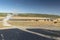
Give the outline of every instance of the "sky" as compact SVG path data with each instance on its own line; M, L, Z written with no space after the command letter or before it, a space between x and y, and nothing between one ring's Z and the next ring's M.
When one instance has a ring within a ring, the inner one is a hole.
M16 13L37 13L40 14L38 13L43 14L53 14L60 15L60 0L0 0L0 12L4 12L11 13L11 12Z

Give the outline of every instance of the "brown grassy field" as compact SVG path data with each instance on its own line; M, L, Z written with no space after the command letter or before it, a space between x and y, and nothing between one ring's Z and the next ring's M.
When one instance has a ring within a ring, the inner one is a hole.
M21 22L17 21L10 21L8 22L12 25L19 26L53 26L57 25L52 22L38 22L32 21L33 22L26 21L28 22L19 21Z
M0 22L0 28L4 27L3 26L2 22Z
M59 26L60 28L60 23L53 24L55 23L52 21L8 21L8 23L12 24L10 25L19 26ZM2 21L1 23L0 21L0 27L4 26L3 25ZM3 18L2 17L2 19L3 19Z

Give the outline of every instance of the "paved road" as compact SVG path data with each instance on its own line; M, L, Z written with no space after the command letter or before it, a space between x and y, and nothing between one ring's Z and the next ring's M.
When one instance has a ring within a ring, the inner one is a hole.
M52 40L54 39L50 39L45 37L40 36L30 33L23 31L19 29L6 29L4 30L0 30L0 40Z
M59 30L55 30L43 29L31 28L33 29L27 29L27 30L38 33L45 35L47 35L51 37L51 38L56 40L60 40L60 30L58 31Z

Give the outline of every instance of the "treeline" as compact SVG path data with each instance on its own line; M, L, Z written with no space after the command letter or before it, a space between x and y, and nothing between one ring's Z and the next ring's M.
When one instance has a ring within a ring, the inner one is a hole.
M7 16L7 14L13 14L11 13L0 13L0 17L5 16Z
M30 17L45 17L49 18L47 17L52 18L60 18L60 16L56 15L52 15L46 14L18 14L18 16Z
M8 14L6 13L0 13L0 17L5 16Z
M47 17L52 18L60 18L60 16L56 15L52 15L46 14L38 14L26 13L21 14L23 13L18 13L16 14L15 15L15 16L19 16L28 17L45 17L49 18ZM5 16L9 13L0 13L0 16ZM12 14L14 13L10 13L8 14Z

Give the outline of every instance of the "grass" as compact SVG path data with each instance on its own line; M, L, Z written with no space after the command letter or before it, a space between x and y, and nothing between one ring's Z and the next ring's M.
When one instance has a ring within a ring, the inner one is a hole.
M9 21L10 24L17 26L47 26L45 25L50 26L51 25L56 26L60 26L60 23L54 24L54 23L50 21L48 22L49 21L44 22L40 21L42 22L31 21L33 22L21 22L13 21ZM44 14L35 14L29 13L31 14L18 14L17 17L21 17L19 16L26 17L43 17L56 18L60 18L60 16L56 15L52 15ZM7 15L7 13L0 13L0 17L3 17ZM0 27L2 27L3 26L1 21L0 23ZM16 16L15 14L14 18Z
M20 13L16 13L18 14L14 16L18 16L27 17L44 17L55 18L60 18L60 16L59 15L55 15L47 14L42 14L34 13L36 14L32 13L22 13L24 14ZM0 13L0 17L5 17L8 13L4 13ZM13 14L11 13L9 13L9 14Z
M12 25L19 26L47 26L45 25L49 26L55 24L52 22L34 22L36 21L28 22L22 22L24 21L20 22L14 21L10 21L8 22Z
M0 28L4 27L3 26L2 22L0 22Z
M21 22L17 21L9 21L7 22L14 26L35 26L33 27L42 26L55 26L60 27L60 23L53 24L55 23L50 21L48 22L49 21L41 22L43 21L39 22L33 21L29 22L28 20L27 22L19 21ZM2 22L0 22L0 28L4 27Z

